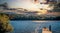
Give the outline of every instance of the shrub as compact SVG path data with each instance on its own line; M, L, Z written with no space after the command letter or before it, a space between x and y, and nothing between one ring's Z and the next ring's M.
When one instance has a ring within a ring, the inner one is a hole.
M0 14L0 33L12 32L13 28L12 27L9 23L9 17L8 16L4 14Z

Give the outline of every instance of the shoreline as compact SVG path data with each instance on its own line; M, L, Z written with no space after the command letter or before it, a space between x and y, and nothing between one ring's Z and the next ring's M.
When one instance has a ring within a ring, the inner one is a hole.
M60 20L9 20L12 21L60 21Z

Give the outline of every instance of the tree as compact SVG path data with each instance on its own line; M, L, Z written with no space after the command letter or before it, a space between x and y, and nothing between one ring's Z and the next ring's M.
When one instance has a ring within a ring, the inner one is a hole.
M14 29L12 27L9 23L9 17L8 16L4 14L0 14L0 33L3 33L10 32Z

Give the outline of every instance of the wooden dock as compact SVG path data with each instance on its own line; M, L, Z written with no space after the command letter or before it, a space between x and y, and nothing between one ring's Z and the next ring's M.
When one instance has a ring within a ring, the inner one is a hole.
M48 30L50 29L45 27L42 29L42 33L52 33L52 31Z

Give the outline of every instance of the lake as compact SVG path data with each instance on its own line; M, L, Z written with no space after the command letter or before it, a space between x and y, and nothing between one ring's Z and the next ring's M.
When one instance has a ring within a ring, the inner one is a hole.
M12 33L42 33L42 28L45 27L49 28L49 25L51 25L51 29L53 33L60 33L60 21L10 21L11 25L13 26L14 30Z

